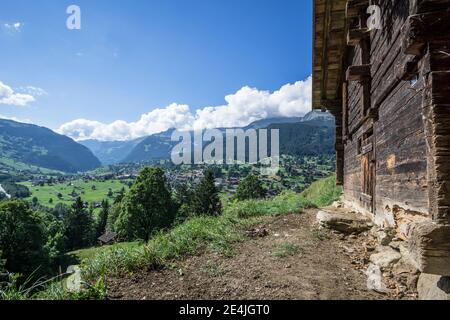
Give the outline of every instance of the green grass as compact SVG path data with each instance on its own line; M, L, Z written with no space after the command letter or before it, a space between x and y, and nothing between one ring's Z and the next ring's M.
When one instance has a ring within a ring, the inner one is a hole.
M317 182L311 186L312 189L298 195L292 192L285 193L270 200L263 200L236 202L224 206L224 214L218 217L200 217L189 220L167 232L158 234L150 240L148 244L131 248L115 248L99 253L92 259L85 259L82 266L84 276L88 279L95 279L104 274L118 274L144 268L155 268L163 266L184 256L197 254L202 251L209 250L228 256L233 255L233 244L246 239L242 230L259 222L258 217L270 215L275 216L293 213L300 213L306 208L329 204L338 199L341 193L341 188L336 186L334 176Z
M147 268L157 268L165 265L172 261L187 255L193 255L197 253L201 250L210 250L225 255L233 255L232 244L246 239L239 228L246 225L246 221L242 221L228 215L224 215L217 217L200 217L189 220L166 233L159 233L150 240L148 244L130 249L124 248L116 248L97 254L94 259L85 259L82 266L84 276L89 280L94 279L103 274L119 274L123 272L131 272L138 269Z
M64 173L60 171L45 168L27 164L17 161L7 157L0 157L0 168L6 169L6 171L23 171L32 173L36 174L55 175L63 175Z
M91 283L95 283L105 275L116 275L131 274L137 270L176 266L176 261L184 257L198 254L202 252L209 251L232 257L234 244L246 240L244 230L260 222L260 217L267 215L274 216L296 213L300 213L306 208L329 204L340 197L341 188L334 186L334 176L317 182L302 194L296 194L292 192L285 193L270 200L248 201L237 203L225 204L223 215L216 217L199 217L188 220L168 231L157 234L146 244L132 243L119 244L108 247L80 250L71 253L82 260L81 266L83 278ZM50 285L48 289L41 294L39 298L57 299L67 297L59 283ZM283 257L300 253L302 249L290 244L283 244L276 247L274 253L275 257ZM206 266L206 271L213 276L220 276L221 271L214 266ZM90 293L95 297L102 292L101 288Z
M97 254L111 250L116 249L132 249L142 245L142 244L143 243L135 241L137 242L127 242L119 243L111 245L99 247L95 247L73 251L66 254L75 257L77 260L82 261L86 259L90 259L95 257Z
M31 201L35 196L41 205L53 208L58 203L62 203L67 205L71 205L74 199L71 195L74 190L85 202L100 202L104 199L108 199L108 193L110 188L113 193L119 192L124 186L127 190L127 186L118 180L96 181L92 181L86 182L82 180L77 180L59 184L40 186L33 186L31 182L20 183L29 188L32 195L24 200ZM63 196L60 200L58 197L59 193ZM95 185L95 190L91 189ZM51 198L53 202L49 203Z
M289 256L293 256L298 254L301 253L301 248L297 245L289 243L281 243L283 244L276 245L275 248L274 252L271 254L275 257L280 258L284 258Z
M285 192L275 198L266 200L250 200L239 202L232 202L226 209L227 213L236 215L240 218L245 218L272 215L272 216L283 215L293 213L298 213L303 209L309 207L321 207L326 206L339 199L343 188L336 186L336 181L334 176L317 181L310 186L310 187L300 194L290 191Z
M336 185L336 181L335 176L331 176L331 177L319 180L315 182L307 189L301 194L302 198L313 206L317 208L327 206L331 204L335 201L339 199L342 193L342 187Z

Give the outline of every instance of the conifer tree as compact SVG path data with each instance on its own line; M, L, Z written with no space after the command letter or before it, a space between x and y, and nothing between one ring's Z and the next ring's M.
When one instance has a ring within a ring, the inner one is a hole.
M78 249L86 247L92 244L93 236L93 218L91 214L86 210L83 202L79 196L67 214L64 221L65 227L65 235L67 239L67 245L70 250Z
M222 210L221 203L219 197L219 192L215 185L215 181L214 176L212 171L206 170L203 178L200 182L195 191L193 202L193 212L197 215L201 215L216 216L221 214Z
M266 197L267 191L264 187L262 182L258 176L254 174L250 174L239 183L235 197L239 200L258 199Z

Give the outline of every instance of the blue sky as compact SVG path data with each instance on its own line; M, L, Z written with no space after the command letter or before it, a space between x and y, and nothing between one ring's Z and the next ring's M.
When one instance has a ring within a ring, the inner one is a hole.
M303 112L308 102L308 82L296 82L306 80L311 73L312 2L308 0L50 0L1 0L0 23L0 83L0 115L24 120L46 126L77 138L81 136L108 139L132 138L136 136L164 129L174 123L181 124L198 120L205 124L221 117L231 117L225 121L238 124L266 116L281 115L296 115L295 109L298 103L298 112ZM82 30L68 30L65 25L67 17L66 8L73 3L81 7ZM137 125L155 126L147 132ZM256 112L257 108L269 110L260 114ZM93 134L97 127L104 126L100 132ZM296 95L295 89L305 91ZM60 129L66 123L73 124ZM13 102L16 97L22 102ZM220 108L211 110L204 107Z

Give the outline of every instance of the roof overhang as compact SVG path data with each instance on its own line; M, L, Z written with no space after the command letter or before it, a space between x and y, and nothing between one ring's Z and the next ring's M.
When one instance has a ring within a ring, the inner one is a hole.
M342 82L344 79L343 65L346 48L346 6L347 0L314 0L314 17L313 52L313 96L312 101L313 109L317 109L328 110L336 115L340 110L342 105L341 101L342 97Z

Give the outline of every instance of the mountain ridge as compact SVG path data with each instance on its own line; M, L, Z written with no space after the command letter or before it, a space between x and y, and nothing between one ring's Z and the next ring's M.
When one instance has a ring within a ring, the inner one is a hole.
M105 165L123 162L148 161L160 159L162 157L166 158L172 147L176 144L171 141L171 133L176 129L169 129L169 130L151 135L128 141L106 141L90 140L80 141L78 142L88 147L101 161ZM291 124L316 121L326 123L334 123L334 118L330 113L317 110L313 110L302 117L279 117L263 119L255 121L246 126L238 128L243 130L254 129L261 129L266 128L272 125L283 124ZM228 129L238 129L236 128L216 128L222 131Z
M11 120L0 119L0 158L2 163L22 163L48 169L71 173L86 171L99 167L102 164L88 148L76 142L67 136L61 135L47 128L31 124L22 123Z

